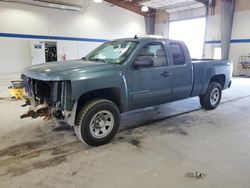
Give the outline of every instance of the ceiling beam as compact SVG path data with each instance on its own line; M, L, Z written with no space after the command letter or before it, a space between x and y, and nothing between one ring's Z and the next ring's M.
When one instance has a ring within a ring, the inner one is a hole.
M128 10L141 15L144 16L148 16L154 14L155 14L155 10L150 8L148 12L142 12L141 9L141 5L140 5L137 3L132 1L126 0L104 0L107 2L120 7Z

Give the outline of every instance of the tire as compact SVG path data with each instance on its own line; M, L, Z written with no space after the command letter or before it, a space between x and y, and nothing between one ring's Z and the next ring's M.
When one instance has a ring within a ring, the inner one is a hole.
M81 109L77 115L76 124L74 127L74 131L79 139L81 141L91 146L98 146L103 145L111 141L117 132L119 128L120 122L120 113L116 105L111 101L104 99L95 99L90 101L85 105Z
M210 83L206 92L204 95L200 96L200 103L203 108L207 110L212 110L216 108L219 104L221 100L222 94L222 89L221 85L217 82L214 82Z

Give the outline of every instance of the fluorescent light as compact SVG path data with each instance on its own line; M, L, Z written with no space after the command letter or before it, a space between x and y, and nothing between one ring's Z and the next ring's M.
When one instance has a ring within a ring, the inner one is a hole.
M146 6L142 6L141 9L142 12L148 12L149 10L150 9Z
M102 3L104 1L102 0L93 0L95 4L96 3Z
M74 6L64 5L52 3L48 4L48 7L59 9L61 9L73 11L78 11L82 8L79 6ZM45 5L44 5L45 7L47 6Z

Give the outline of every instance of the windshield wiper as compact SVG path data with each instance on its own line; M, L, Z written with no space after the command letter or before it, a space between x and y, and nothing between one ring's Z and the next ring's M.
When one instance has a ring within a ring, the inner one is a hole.
M102 62L106 63L107 62L103 59L93 58L95 59L89 59L92 61Z

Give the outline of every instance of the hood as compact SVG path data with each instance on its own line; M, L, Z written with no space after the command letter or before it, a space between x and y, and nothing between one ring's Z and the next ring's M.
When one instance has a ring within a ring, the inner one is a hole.
M34 65L27 68L23 73L25 75L34 79L50 81L55 80L69 80L73 77L79 77L89 72L98 72L102 71L106 69L112 69L112 67L116 67L117 65L100 62L96 62L80 60L73 60L71 61L53 62L40 64L38 65Z

